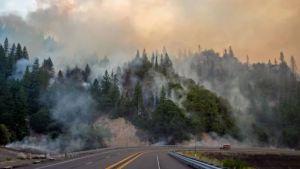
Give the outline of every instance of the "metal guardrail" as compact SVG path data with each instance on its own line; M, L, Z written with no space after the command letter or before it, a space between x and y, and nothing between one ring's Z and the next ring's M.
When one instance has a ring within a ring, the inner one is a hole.
M173 157L186 164L194 168L199 169L226 169L224 168L223 168L216 166L212 164L209 164L205 162L197 160L193 158L185 156L181 154L174 152L169 152L168 154Z

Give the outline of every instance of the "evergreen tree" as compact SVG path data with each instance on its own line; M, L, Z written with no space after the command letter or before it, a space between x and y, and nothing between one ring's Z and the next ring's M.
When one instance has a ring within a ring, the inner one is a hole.
M95 100L99 102L99 98L101 95L101 88L99 84L99 82L96 78L91 86L90 91Z
M23 47L22 56L23 58L28 60L29 58L28 52L26 46Z
M147 54L145 48L143 51L142 57L143 61L143 65L145 65L149 62L148 59Z
M87 82L89 77L91 73L91 70L88 64L87 64L85 68L84 75L84 81Z
M30 77L30 87L26 90L28 90L29 99L30 107L30 113L34 113L38 111L40 107L39 101L40 91L40 82L43 81L39 78L41 78L40 72L39 61L37 58L34 62L32 67L32 71Z
M172 62L170 58L169 57L168 53L166 51L164 61L164 66L167 68L172 68Z
M11 48L10 52L8 56L8 60L7 71L6 77L8 77L12 75L13 69L14 64L16 63L15 50L16 48L14 43Z
M297 67L295 59L292 55L290 59L290 64L293 78L295 79L297 75Z
M117 75L112 72L111 79L111 83L109 96L111 100L111 103L113 107L112 108L116 107L118 102L119 102L120 93L118 85L118 80Z
M7 37L6 37L4 42L4 46L5 56L8 56L9 44Z
M285 62L284 53L282 52L280 52L280 64L284 64Z
M16 55L16 61L19 60L23 58L23 53L21 45L18 43L17 45L16 52L15 57Z
M57 75L57 80L61 83L65 82L64 81L64 76L62 71L60 69Z
M164 61L163 58L163 54L161 54L160 59L160 66L163 66Z
M155 69L158 69L158 54L156 52L155 59Z
M29 134L28 116L29 112L29 108L27 100L27 95L25 91L22 87L19 87L18 91L15 94L15 100L14 113L15 123L14 130L16 133L16 138L19 140L23 139L25 136Z
M234 57L234 54L231 46L229 46L229 54L227 54L231 57Z
M162 86L160 94L160 102L163 102L166 98L166 94L164 86Z
M143 98L142 91L142 87L139 82L137 82L134 89L134 95L133 102L136 109L139 115L140 115L143 108Z
M31 87L31 75L29 69L29 68L27 65L22 81L23 87L28 91Z
M5 75L6 71L6 62L5 51L3 47L2 46L1 44L0 46L0 73L1 75Z
M154 66L155 62L154 64L155 56L153 52L152 54L151 61L151 65Z
M138 60L140 57L139 50L137 50L136 57Z
M43 73L47 73L50 78L54 77L55 73L53 65L53 63L50 57L49 58L43 61L42 68L45 72Z
M161 139L161 138L165 138L168 143L169 144L173 144L177 142L181 142L185 140L189 139L190 129L191 131L191 125L188 119L185 115L183 111L173 102L170 100L163 100L165 101L159 103L158 107L156 109L153 113L152 125L151 130L154 135L155 136Z
M4 124L10 129L12 129L14 125L13 112L14 102L12 94L9 89L9 86L7 86L7 82L5 80L5 76L0 74L0 111L0 123Z
M38 133L47 134L48 134L49 127L52 120L51 119L49 110L45 107L44 107L30 117L30 125L33 130Z
M107 70L106 70L103 77L101 81L101 93L106 94L110 93L109 92L110 86L111 86L111 82L110 77Z

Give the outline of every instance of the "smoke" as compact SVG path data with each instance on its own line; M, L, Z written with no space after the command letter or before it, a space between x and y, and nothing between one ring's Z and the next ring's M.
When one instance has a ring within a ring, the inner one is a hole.
M57 86L54 83L50 88L50 92L46 93L41 99L41 102L49 106L50 108L50 115L56 122L62 126L63 133L58 136L59 137L53 139L51 135L37 135L33 134L32 136L24 138L22 141L17 142L7 145L9 147L27 149L35 149L40 150L46 152L51 152L55 153L62 152L69 152L81 150L86 149L97 148L106 146L104 140L110 138L110 130L100 125L94 125L95 120L93 118L97 113L94 104L94 102L88 92L84 88L86 87L79 88L70 83L66 86Z
M245 56L249 54L251 61L266 61L267 57L273 59L280 50L284 50L290 55L300 55L298 46L300 37L299 28L299 1L291 0L288 4L283 0L266 1L262 2L258 0L243 2L232 0L227 1L193 0L184 1L176 0L159 1L155 0L150 1L146 0L104 0L100 1L94 0L83 1L79 0L38 0L33 11L29 12L25 19L8 13L0 15L0 39L7 37L15 42L19 41L31 50L31 56L38 57L52 57L59 68L67 64L79 64L91 62L95 53L97 58L110 57L116 55L122 60L131 56L137 48L145 47L150 50L159 49L165 45L171 53L176 53L178 49L193 49L199 44L205 47L211 47L220 51L226 46L230 45L234 46L241 60L245 60Z
M12 77L13 79L18 80L22 79L25 73L27 67L30 68L32 64L29 60L25 59L21 59L17 61L15 65L14 71Z
M0 41L7 37L12 42L19 42L29 49L31 58L46 58L50 56L55 64L56 70L64 69L66 65L78 65L83 68L87 63L91 65L92 72L91 79L98 78L106 69L116 71L116 67L120 66L134 56L134 51L138 48L144 47L153 51L166 45L170 53L175 53L179 49L192 49L199 44L221 50L225 46L230 45L235 46L238 58L244 61L246 53L250 55L251 61L266 61L275 57L276 50L283 50L300 57L299 45L300 33L299 14L299 0L290 0L288 4L283 0L266 1L262 2L257 0L242 2L235 0L222 1L196 0L181 1L181 0L152 1L144 0L89 0L85 1L79 0L36 0L36 9L28 13L25 18L9 13L0 15ZM89 141L82 139L84 135L92 135L98 137L94 132L99 130L99 138L109 137L105 129L94 128L92 124L93 114L97 113L94 107L93 101L86 92L76 89L55 89L51 102L51 117L63 124L67 134L58 138L50 144L44 144L51 140L48 136L43 136L40 142L42 147L59 151L64 147L66 151L77 150L86 146ZM197 73L191 66L194 60L181 56L175 67L182 75L193 79L207 88L226 98L235 109L234 114L240 126L247 129L254 117L248 113L249 101L241 92L239 79L233 79L217 85L206 79L200 79ZM151 98L156 99L161 86L166 85L166 79L155 72L148 72L149 79L144 81L144 100ZM16 70L12 78L19 79L23 76L26 66L31 66L27 60L19 60L16 65ZM240 70L231 64L225 65L230 70ZM106 55L110 62L101 64ZM131 84L135 84L139 79L132 77ZM171 98L179 104L180 103L172 93ZM29 137L26 142L35 142ZM150 93L156 90L154 98ZM43 145L53 145L48 147ZM296 59L299 63L300 59Z
M192 146L190 147L197 145L195 146L212 147L220 147L225 144L229 144L234 147L236 148L239 147L251 147L257 145L253 142L248 140L241 142L235 139L228 135L223 136L221 137L217 134L213 132L209 133L202 133L200 138L195 138L183 143L183 145Z

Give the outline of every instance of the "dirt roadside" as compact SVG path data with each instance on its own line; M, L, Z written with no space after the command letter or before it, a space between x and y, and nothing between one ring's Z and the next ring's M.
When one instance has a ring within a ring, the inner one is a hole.
M202 154L210 158L214 158L220 160L241 160L246 162L252 166L259 169L300 169L300 151L291 150L285 149L278 149L258 148L240 148L242 149L222 150L200 151L203 153Z

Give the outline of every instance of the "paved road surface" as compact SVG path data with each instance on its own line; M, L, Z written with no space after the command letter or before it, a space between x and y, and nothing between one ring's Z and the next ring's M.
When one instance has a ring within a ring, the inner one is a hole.
M189 169L191 168L179 162L173 158L166 153L172 149L170 148L151 147L153 148L134 148L122 149L110 150L73 159L62 161L58 161L46 162L29 166L23 169Z

